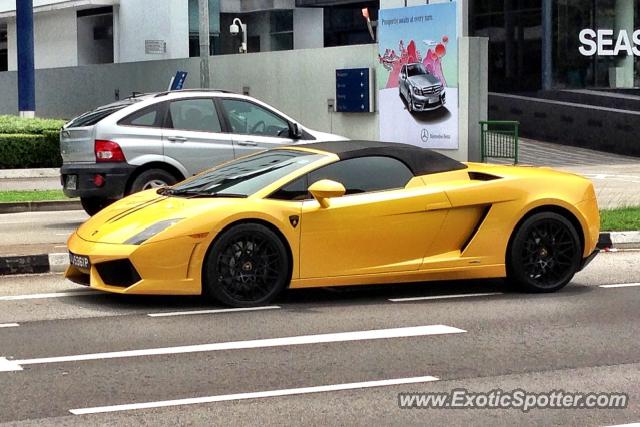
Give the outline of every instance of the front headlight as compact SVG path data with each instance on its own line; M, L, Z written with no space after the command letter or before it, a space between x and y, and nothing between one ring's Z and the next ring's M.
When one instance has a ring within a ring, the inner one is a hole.
M419 88L414 86L413 88L412 86L413 93L416 95L421 95L422 93L421 94L421 89Z
M125 242L125 244L134 245L139 245L163 231L172 225L180 221L185 218L175 218L157 222L147 228L141 232L132 237Z

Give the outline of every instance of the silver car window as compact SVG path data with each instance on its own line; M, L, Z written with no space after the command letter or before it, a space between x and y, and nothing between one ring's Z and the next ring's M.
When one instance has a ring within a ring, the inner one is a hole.
M212 99L202 98L195 98L193 99L188 99L172 101L169 107L170 120L174 129L208 132L213 132L217 133L221 132L221 125Z
M273 113L253 103L241 100L229 99L223 99L222 104L229 120L231 129L233 133L273 137L289 137L289 125L287 121Z

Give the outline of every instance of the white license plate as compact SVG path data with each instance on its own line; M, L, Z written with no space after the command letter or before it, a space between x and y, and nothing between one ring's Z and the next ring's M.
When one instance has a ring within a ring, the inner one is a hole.
M86 256L77 255L70 252L69 251L69 256L70 264L75 267L81 269L88 270L90 267L90 262L88 257Z
M67 175L66 178L65 184L65 188L69 190L77 190L77 175Z

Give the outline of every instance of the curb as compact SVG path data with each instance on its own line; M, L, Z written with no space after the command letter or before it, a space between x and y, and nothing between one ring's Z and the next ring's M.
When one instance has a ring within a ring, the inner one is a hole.
M68 253L53 253L51 254L45 254L18 256L12 256L0 257L0 276L8 275L54 273L64 272L69 264ZM620 249L640 249L640 232L635 231L633 232L621 232L601 233L598 241L597 248L607 252L612 251L614 252Z
M597 248L605 250L630 249L640 249L640 231L631 231L627 232L610 232L600 233L598 244L597 243Z
M53 211L79 210L83 209L79 200L63 200L61 201L36 201L14 202L6 202L0 203L0 214L32 212Z
M54 178L59 178L60 174L60 168L36 168L34 169L4 169L0 170L0 179L31 179Z

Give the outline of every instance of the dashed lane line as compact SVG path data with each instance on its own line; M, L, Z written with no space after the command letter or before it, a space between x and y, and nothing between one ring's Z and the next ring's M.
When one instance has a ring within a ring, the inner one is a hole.
M424 383L438 381L439 378L431 376L400 378L372 381L326 385L307 387L264 391L241 393L161 401L117 405L77 409L71 409L69 412L75 415L81 415L155 408L232 401L309 394L314 393L331 392L410 384Z
M145 349L86 354L17 360L12 360L0 356L0 372L19 371L26 365L37 365L68 362L73 362L147 356L183 354L188 353L246 349L281 347L297 345L371 340L465 333L465 330L445 325L427 325L421 326L333 333L240 341Z

